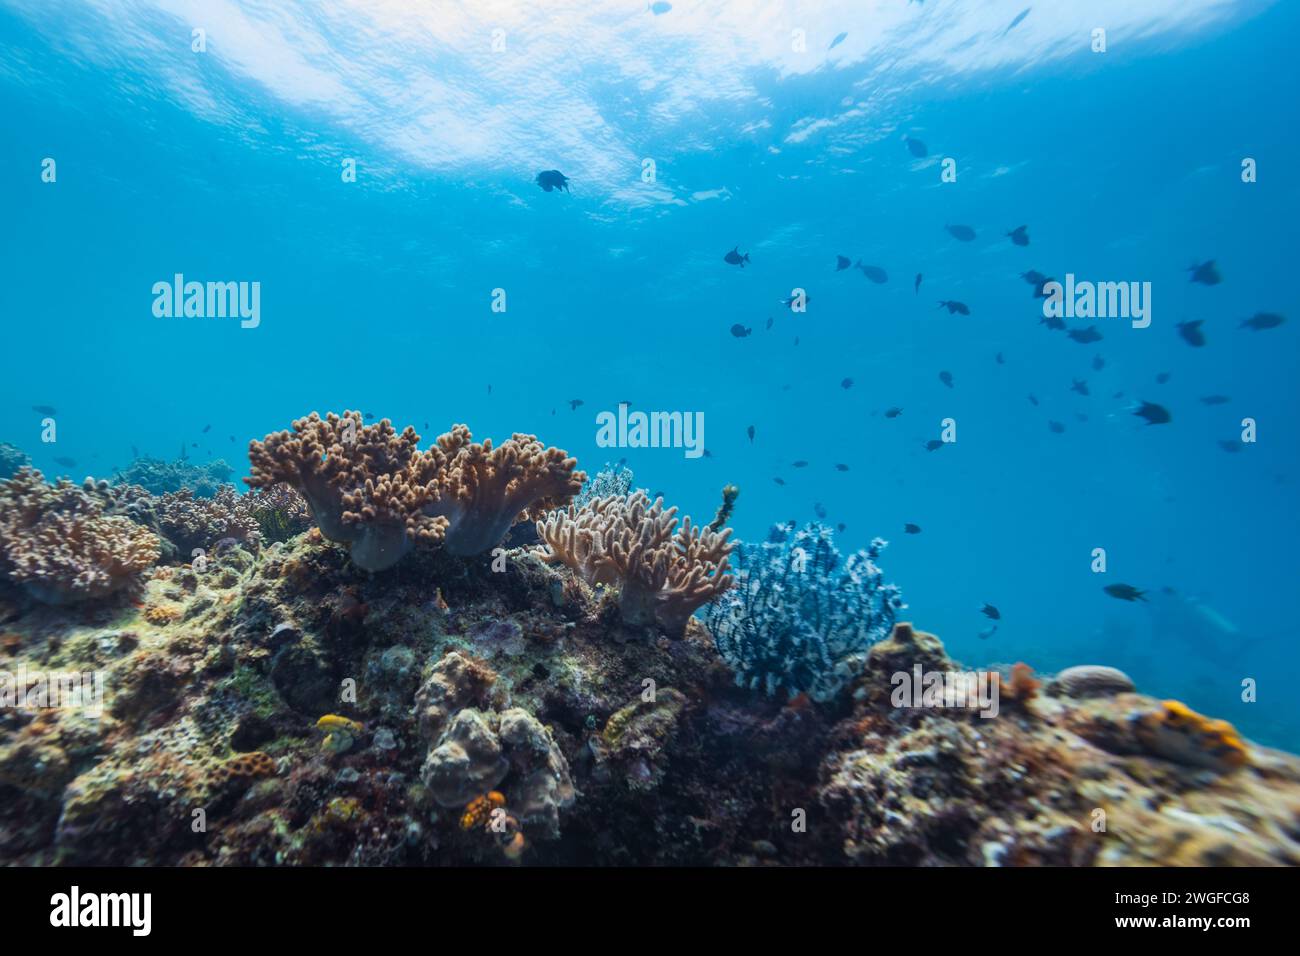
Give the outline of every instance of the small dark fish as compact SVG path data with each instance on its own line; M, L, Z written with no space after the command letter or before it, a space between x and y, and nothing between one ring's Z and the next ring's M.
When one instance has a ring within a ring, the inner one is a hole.
M1010 23L998 36L998 38L1005 37L1011 30L1022 22L1030 13L1032 8L1026 8L1013 19Z
M942 440L936 439L932 439L927 441L925 446L927 450L931 452L940 448L945 444Z
M1225 404L1230 401L1229 397L1224 395L1214 394L1216 395L1203 396L1200 400L1204 405L1212 406Z
M31 409L39 414L50 416L56 415L57 411L53 406L47 405L32 405Z
M836 271L843 271L851 266L851 261L849 258L842 255L837 255Z
M1046 315L1039 319L1039 324L1044 324L1051 330L1059 331L1066 329L1066 324L1060 317Z
M1191 273L1190 282L1210 285L1217 285L1223 280L1214 260L1209 260L1201 264L1195 264L1187 270Z
M842 522L839 522L836 529L838 533L843 533L846 528L846 524Z
M800 337L796 336L793 343L794 347L797 347L800 343Z
M706 448L703 452L704 457L709 458L713 457L712 451Z
M206 434L210 431L212 426L209 424L202 429L202 434Z
M752 328L748 328L738 323L732 326L730 331L733 336L739 338L743 338L749 336L752 332Z
M1162 372L1157 374L1155 380L1157 384L1166 384L1170 379L1171 375L1167 372Z
M970 312L969 307L964 303L954 300L945 300L939 302L939 308L947 308L950 314L959 314L969 316Z
M647 9L651 11L656 17L670 12L672 8L672 4L666 0L658 0L648 5Z
M236 441L235 436L231 435L230 437L229 435L229 441L233 443L234 442Z
M1096 355L1092 361L1092 369L1095 371L1099 371L1105 367L1105 359L1100 355Z
M1192 320L1179 323L1177 323L1176 328L1181 337L1190 345L1194 347L1201 347L1206 344L1206 340L1200 328L1204 320Z
M959 225L946 225L945 228L954 238L960 241L967 242L972 241L976 238L976 234L971 226L957 224Z
M363 414L366 421L371 421L375 419L375 414L367 412Z
M996 364L1002 365L1006 363L1002 352L996 353L995 360Z
M1144 595L1146 592L1127 584L1119 583L1106 586L1103 588L1104 592L1111 596L1121 600L1129 601L1140 600L1146 601Z
M197 443L192 443L191 446L191 448L197 448L199 447Z
M557 170L547 170L538 174L535 181L544 191L549 193L554 190L569 192L568 183L570 179Z
M848 472L850 469L848 465L840 463L836 463L834 467L835 467L837 471L844 472Z
M747 428L747 435L752 445L755 437L755 426L750 424Z
M60 456L53 459L55 463L67 468L75 467L77 463L76 460L66 456Z
M814 512L818 518L824 520L827 516L828 513L824 505L819 502L814 504Z
M765 325L765 329L769 330L773 327L774 321L773 317L768 317Z
M776 484L780 486L785 486L786 482L782 479L778 477L773 479Z
M1074 379L1071 388L1071 390L1085 396L1090 394L1085 380Z
M1265 313L1261 312L1242 322L1240 328L1249 328L1256 331L1274 328L1279 326L1286 320L1282 315L1270 313Z
M865 277L875 283L880 284L886 283L888 279L887 273L884 269L877 266L865 265L859 260L854 266L861 271Z
M1038 406L1039 402L1037 398L1032 394L1028 395L1028 399L1034 406Z
M1223 450L1230 453L1240 452L1243 447L1243 443L1238 439L1232 439L1230 440L1220 440L1218 443Z
M914 157L922 158L928 155L928 149L925 143L915 138L904 136L904 142Z
M1049 430L1056 434L1063 434L1065 431L1065 426L1061 423L1054 421L1049 421L1048 424Z
M1150 425L1169 423L1172 419L1170 412L1161 405L1143 401L1140 407L1134 412L1135 416L1145 418Z
M809 462L805 460L797 460L792 463L792 467L799 469L804 468L808 466Z
M845 378L840 383L842 388L846 390L851 388L855 381L851 378Z
M848 34L847 32L840 32L833 40L828 48L828 52L833 49L841 43L847 38Z
M492 385L488 383L487 388L487 392L490 396L492 392Z
M1103 337L1094 326L1088 326L1082 329L1073 329L1068 331L1067 334L1070 339L1081 344L1085 344L1100 341Z
M581 399L572 399L574 400L569 400L568 404L570 405L571 410L575 410L579 407L586 403Z
M981 607L981 612L989 618L995 620L1001 620L1001 615L999 610L996 606L986 603Z
M940 372L938 376L941 382L947 387L952 388L953 386L953 377L951 373L945 370Z
M902 414L903 409L900 407L891 407L884 412L886 418L892 419L897 417Z
M918 294L923 278L922 273L917 273L914 282L914 294Z
M905 533L910 534L917 534L921 533L922 528L918 525L913 523L905 523L904 528Z
M724 255L724 262L734 265L739 265L742 269L745 263L751 261L748 253L742 255L738 251L738 247L736 247Z
M1027 234L1027 226L1023 225L1006 234L1016 246L1029 246L1029 238Z
M1030 270L1019 275L1028 283L1035 286L1039 286L1043 283L1049 280L1047 276L1035 270Z

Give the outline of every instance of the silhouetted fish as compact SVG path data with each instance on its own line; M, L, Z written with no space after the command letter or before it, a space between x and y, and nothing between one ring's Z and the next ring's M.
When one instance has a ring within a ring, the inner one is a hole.
M50 416L57 414L57 410L52 406L48 405L31 405L32 410L40 414Z
M738 247L734 247L733 249L724 255L724 262L734 265L739 265L742 269L745 263L751 261L748 253L742 255L738 251Z
M1089 391L1085 380L1074 379L1071 388L1071 390L1085 396L1089 395Z
M535 181L544 191L549 193L554 190L569 191L567 177L557 170L547 170L538 174Z
M1065 426L1061 423L1054 421L1049 421L1048 424L1049 430L1057 434L1061 434L1065 432Z
M805 460L798 460L792 463L792 467L799 469L804 468L808 466L809 462Z
M1274 328L1280 326L1285 320L1284 316L1277 314L1260 312L1248 319L1243 321L1240 326L1242 328L1249 328L1256 331Z
M835 467L837 471L844 472L848 472L850 469L848 465L840 463L836 463L834 467Z
M849 33L846 32L840 32L832 41L828 48L828 52L844 41Z
M1195 264L1187 270L1191 273L1190 282L1199 283L1209 285L1217 285L1223 280L1214 260L1209 260L1201 264Z
M1032 8L1026 8L1015 17L1010 23L998 36L998 38L1005 37L1011 30L1022 22L1029 14Z
M903 409L900 407L892 407L887 409L884 414L886 418L892 419L897 417L902 414Z
M852 387L855 381L851 378L844 378L840 384L842 388L846 390Z
M927 441L925 446L927 450L931 452L940 448L945 444L942 440L936 439L932 439Z
M1240 452L1243 447L1243 443L1238 439L1220 440L1218 443L1221 448L1226 451L1232 453Z
M814 504L814 512L818 518L824 520L827 516L827 511L824 505L819 502Z
M1002 365L1006 363L1002 354L1004 353L998 352L995 357L996 364Z
M1118 583L1103 587L1104 592L1111 596L1121 600L1129 601L1140 600L1146 601L1144 595L1146 592L1124 583Z
M947 308L950 314L970 315L969 307L964 303L954 300L944 300L939 302L939 308Z
M1082 329L1076 329L1070 330L1066 333L1070 339L1079 343L1084 344L1100 341L1103 337L1094 326L1088 326Z
M1039 402L1036 397L1032 394L1028 395L1028 399L1034 406L1038 406Z
M1168 382L1171 376L1169 372L1162 372L1157 374L1155 380L1157 384L1164 384Z
M1105 365L1105 359L1100 355L1096 355L1092 361L1092 369L1095 371L1100 371Z
M752 332L752 328L748 328L738 323L733 325L730 329L731 334L735 337L742 338L749 336Z
M951 373L945 370L940 372L938 376L941 382L947 387L952 388L953 386L953 378Z
M770 330L774 324L774 320L772 317L768 317L765 326L765 330Z
M371 421L375 419L375 414L367 412L363 414L366 421Z
M946 225L945 228L955 239L965 242L972 241L976 238L976 234L972 227L965 225L957 224L959 225Z
M914 282L914 294L919 293L919 289L921 285L923 276L922 277L922 273L917 273Z
M981 613L994 620L1001 620L1001 615L999 609L995 606L985 602L981 609Z
M851 264L851 260L849 258L842 255L837 255L836 271L842 271L849 268Z
M1192 320L1179 323L1177 323L1176 328L1183 339L1190 345L1194 347L1201 347L1206 344L1206 340L1200 328L1204 320Z
M1029 246L1029 239L1027 233L1027 226L1022 225L1007 233L1013 243L1018 246Z
M921 533L921 527L913 523L906 523L904 526L905 533L910 534L917 534Z
M212 426L209 424L202 429L202 434L206 434L210 431Z
M1051 330L1059 331L1066 329L1066 324L1060 317L1051 315L1045 315L1039 320L1039 324L1044 324Z
M1134 412L1135 416L1144 418L1150 424L1162 424L1171 422L1172 417L1169 411L1161 405L1143 401L1140 407Z
M786 482L782 479L777 477L773 479L775 483L781 486L785 486Z
M1230 401L1230 397L1223 395L1216 394L1202 397L1200 401L1204 404L1212 406L1225 404Z
M904 136L904 142L913 156L920 158L924 157L928 155L928 149L925 143L915 138Z
M750 424L747 428L747 435L752 445L755 435L755 426Z
M572 399L574 400L569 400L568 404L570 405L571 410L575 410L582 405L586 403L581 399Z
M877 266L865 265L859 260L855 265L864 275L867 278L877 284L882 284L888 282L888 277L885 270Z

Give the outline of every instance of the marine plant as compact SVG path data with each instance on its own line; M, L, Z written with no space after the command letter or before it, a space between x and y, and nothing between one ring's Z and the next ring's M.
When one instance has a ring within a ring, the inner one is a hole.
M615 495L594 499L583 506L556 511L537 524L538 535L547 546L544 560L559 561L593 585L617 586L620 590L619 608L625 622L639 627L657 623L672 635L681 635L691 614L733 585L728 562L733 546L728 540L731 530L716 531L695 527L687 516L678 530L677 507L664 509L662 497L651 503L647 495L639 491L623 496Z
M868 647L889 635L903 603L898 587L883 582L883 574L875 563L887 542L877 537L869 547L843 558L834 546L831 529L815 521L796 532L794 522L774 527L767 543L739 545L737 556L737 585L714 602L705 617L719 653L735 673L737 684L774 695L781 688L791 697L802 692L819 701L830 699L861 667Z
M419 449L420 436L409 426L399 435L387 418L367 426L359 412L349 410L341 416L330 413L323 419L315 412L292 423L292 431L282 431L250 443L251 476L245 480L252 488L267 488L282 482L303 493L317 527L327 539L348 545L353 562L365 570L378 571L393 566L416 545L439 546L454 556L481 554L498 544L518 519L537 516L572 499L586 477L562 449L543 447L533 435L516 434L495 448L490 440L476 444L467 426L457 425L426 450Z
M157 561L160 553L159 537L125 517L106 514L102 498L65 479L51 486L40 471L24 466L13 478L0 482L0 570L37 600L55 605L103 597L136 583L141 573Z

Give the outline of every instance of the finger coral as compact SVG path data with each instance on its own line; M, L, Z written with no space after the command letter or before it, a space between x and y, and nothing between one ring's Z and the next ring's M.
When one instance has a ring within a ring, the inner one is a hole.
M694 611L727 590L734 583L729 571L730 529L720 532L694 527L687 516L678 531L675 507L665 509L661 498L652 503L643 492L595 499L580 507L554 512L536 526L539 535L548 548L545 559L560 561L589 583L620 587L620 610L625 622L642 627L656 622L673 634L680 634Z
M399 435L387 419L367 426L357 411L322 418L316 413L293 422L293 428L250 443L251 478L245 479L253 488L269 488L281 481L302 493L323 536L349 546L354 563L371 572L391 567L417 544L440 545L450 554L465 556L483 553L498 544L516 521L565 504L579 491L586 475L575 470L576 461L560 449L543 447L533 435L516 434L495 449L490 441L474 443L468 427L458 424L427 450L418 449L420 438L409 426Z
M740 546L737 586L714 605L706 619L720 654L735 673L738 685L764 689L771 696L781 687L792 696L803 691L816 700L827 700L860 668L867 648L891 634L898 610L905 606L896 586L883 584L883 575L875 562L887 542L875 538L870 548L843 559L834 546L830 529L814 523L795 533L793 523L775 527L768 543Z
M282 482L302 493L323 536L349 546L353 561L365 570L376 571L391 567L418 542L441 542L448 521L429 515L422 509L438 499L446 458L440 449L418 450L419 436L409 426L399 435L387 419L366 426L360 412L348 411L342 417L330 412L324 420L316 413L292 422L292 430L270 434L262 441L250 441L251 477L244 479L254 489L269 488Z
M105 514L103 501L65 479L49 486L40 471L24 467L11 479L0 482L0 569L41 602L59 604L103 597L137 582L139 574L159 560L160 544L158 537L125 517Z

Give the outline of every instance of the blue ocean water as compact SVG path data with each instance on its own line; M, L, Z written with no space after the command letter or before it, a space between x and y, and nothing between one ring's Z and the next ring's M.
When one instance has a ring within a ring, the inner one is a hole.
M970 664L1025 661L1043 672L1082 662L1119 665L1148 693L1179 698L1265 742L1300 750L1297 662L1297 294L1290 278L1299 201L1295 4L1206 0L677 4L661 14L639 2L433 7L376 2L282 3L0 0L0 201L5 229L0 439L23 448L48 475L109 477L135 454L225 459L245 475L247 443L311 411L359 409L432 437L464 421L479 439L527 431L571 452L588 472L624 458L641 485L707 521L728 482L741 488L733 523L740 538L760 539L773 522L826 517L844 551L887 537L882 564L910 604L906 615ZM1046 327L1023 272L1152 285L1149 328L1121 319L1070 320L1103 336L1082 344ZM599 448L595 416L626 400L634 410L703 413L708 457L688 458L682 449ZM260 321L155 316L153 286L186 279L260 283ZM1224 280L1214 286L1189 281L1189 266L1214 259ZM1132 414L1143 400L1168 408L1173 421L1155 426ZM533 177L552 168L569 176L569 191L542 192ZM838 255L886 270L884 284L837 265ZM1240 323L1260 311L1286 316L1282 326L1255 332ZM1147 601L1122 602L1102 590L1119 582L1147 591ZM40 404L57 408L57 443L43 443ZM1192 348L1175 326L1199 318L1208 343ZM780 303L799 288L809 297L803 314ZM950 418L958 440L928 452ZM1251 418L1258 440L1227 448ZM940 299L967 303L969 316L936 307ZM741 268L722 260L734 246L750 258ZM957 223L975 229L968 243L944 229ZM1245 158L1257 161L1257 182L1242 182ZM1241 700L1246 679L1258 681L1258 700ZM1028 247L1005 235L1026 224Z

